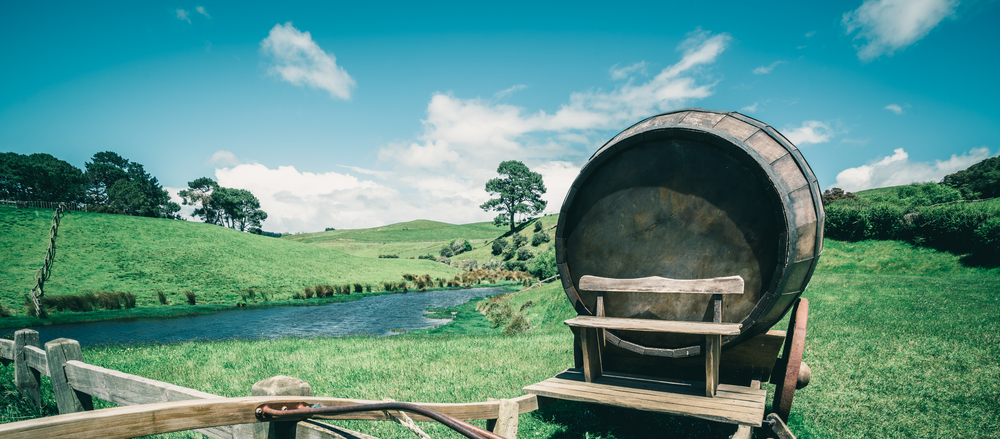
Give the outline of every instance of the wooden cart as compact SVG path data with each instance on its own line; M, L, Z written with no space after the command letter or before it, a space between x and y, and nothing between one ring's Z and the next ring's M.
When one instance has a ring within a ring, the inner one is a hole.
M575 367L545 381L525 387L526 392L543 397L572 400L688 416L739 425L736 437L749 437L750 429L770 422L783 435L795 389L807 385L811 373L802 358L809 302L800 298L821 253L824 214L817 180L797 148L773 128L739 113L689 109L653 116L627 129L604 145L582 169L562 205L555 241L557 262L564 290L579 316L565 322L574 331ZM766 395L760 384L768 379L777 386L772 415L765 419ZM792 309L788 332L770 329Z

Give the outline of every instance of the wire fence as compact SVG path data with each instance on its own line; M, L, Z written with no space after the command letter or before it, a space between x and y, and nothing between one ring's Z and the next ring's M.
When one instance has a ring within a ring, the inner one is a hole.
M49 231L49 244L44 258L42 267L34 274L35 285L31 289L30 296L38 317L45 319L46 315L41 303L41 299L44 294L44 283L50 277L52 264L56 253L56 239L62 213L68 209L67 203L29 202L17 202L20 203L38 203L55 204L55 207L49 207L40 205L36 206L25 206L30 207L53 208L54 212Z

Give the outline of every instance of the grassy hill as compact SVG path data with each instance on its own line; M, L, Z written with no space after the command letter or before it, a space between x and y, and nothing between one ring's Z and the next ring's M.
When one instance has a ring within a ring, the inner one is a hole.
M301 234L282 237L282 239L311 244L357 256L375 258L381 255L397 255L401 258L407 258L430 254L437 257L441 248L455 239L465 239L470 241L475 250L454 257L453 260L462 260L472 258L483 261L491 257L489 242L510 231L507 226L497 228L490 222L486 222L457 225L426 220L416 220L376 228L340 230ZM559 215L549 215L539 219L546 228L555 225ZM534 227L530 225L518 232L530 239ZM548 231L550 237L554 235L554 229ZM544 246L534 250L542 250Z
M400 281L403 273L452 278L459 270L434 262L423 260L363 258L320 246L244 233L213 225L192 222L79 212L69 212L63 217L57 240L57 251L51 277L46 284L46 295L76 294L87 291L119 291L135 293L138 306L159 304L155 290L163 290L174 304L183 302L182 290L193 290L197 295L199 303L235 303L242 288L254 287L279 299L285 298L307 286L319 284L377 284L383 281ZM23 298L33 284L33 275L40 265L48 244L48 229L53 211L46 209L20 209L0 205L0 268L0 304L16 310L22 310Z

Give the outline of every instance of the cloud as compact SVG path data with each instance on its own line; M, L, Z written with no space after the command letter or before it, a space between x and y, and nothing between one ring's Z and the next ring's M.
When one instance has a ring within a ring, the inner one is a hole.
M337 65L335 55L324 52L313 40L309 32L302 32L295 28L290 21L282 25L275 25L270 31L268 37L260 42L260 52L263 57L270 60L272 64L269 68L269 72L294 85L301 86L303 85L327 91L332 97L346 100L350 99L352 90L356 87L355 80L341 67Z
M824 143L829 141L835 134L834 130L827 124L823 122L813 120L809 120L802 123L801 127L793 128L785 128L782 132L793 144L798 145Z
M185 21L191 24L191 21L189 17L189 12L183 9L179 9L175 10L176 18L182 21Z
M202 6L197 6L195 9L197 12L201 14L207 18L211 18L211 16L207 13L206 9Z
M753 113L757 111L758 107L758 103L756 101L754 104L741 108L741 112L742 111L749 113Z
M804 34L805 39L806 38L810 38L816 34L816 31L811 31Z
M611 79L616 81L626 79L634 72L645 74L645 70L646 64L645 60L628 66L619 68L617 63L609 69Z
M896 114L896 115L900 115L904 114L904 108L899 105L894 103L888 105L883 108L887 110L888 110ZM908 108L909 106L907 103L906 107Z
M834 186L851 192L873 188L904 185L916 182L939 181L945 176L966 168L991 156L988 147L978 147L960 155L954 154L947 160L936 160L932 163L928 162L911 162L908 155L903 148L894 149L893 155L878 159L868 164L853 168L846 169L838 174Z
M776 61L767 66L760 66L754 69L753 73L757 75L765 74L769 74L775 67L786 62L787 61Z
M206 160L205 165L212 165L224 167L232 167L238 165L240 163L234 153L224 150L219 150Z
M541 175L548 190L543 197L549 203L546 212L557 212L581 166L603 142L628 125L658 112L676 109L712 94L715 83L708 68L725 49L730 39L729 35L695 31L678 48L678 60L645 81L628 80L609 90L593 89L570 94L565 103L552 112L536 111L490 99L458 97L450 93L432 93L426 109L422 131L413 139L388 143L380 147L374 169L348 167L345 173L308 174L289 167L270 168L257 164L241 164L215 171L221 185L247 189L257 195L269 217L263 225L266 231L316 231L328 227L368 227L420 218L457 223L489 221L497 214L479 208L489 197L483 186L496 175L498 163L516 158ZM502 97L522 88L515 86L497 94Z
M842 20L848 34L858 31L854 38L867 40L858 50L858 57L865 62L886 54L890 56L896 51L909 46L924 37L944 19L953 16L958 2L954 0L866 0L858 9L844 14Z
M499 91L494 94L494 98L499 99L503 97L516 92L527 88L527 85L522 84L518 84L503 90Z

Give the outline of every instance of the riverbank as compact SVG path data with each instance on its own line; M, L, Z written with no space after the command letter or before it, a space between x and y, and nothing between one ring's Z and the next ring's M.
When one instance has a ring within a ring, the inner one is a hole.
M130 309L89 311L85 312L50 312L47 319L24 316L15 316L0 318L0 334L26 327L117 321L155 320L198 316L212 314L222 311L235 311L284 307L320 306L332 303L338 303L355 301L363 298L391 294L406 294L399 291L381 291L369 293L358 293L330 296L322 298L315 297L307 299L289 299L242 303L238 305L222 304L208 304L186 305L187 304L141 306ZM520 283L505 281L494 284L485 284L469 287L429 288L425 291L443 291L477 287L496 288L519 288Z

